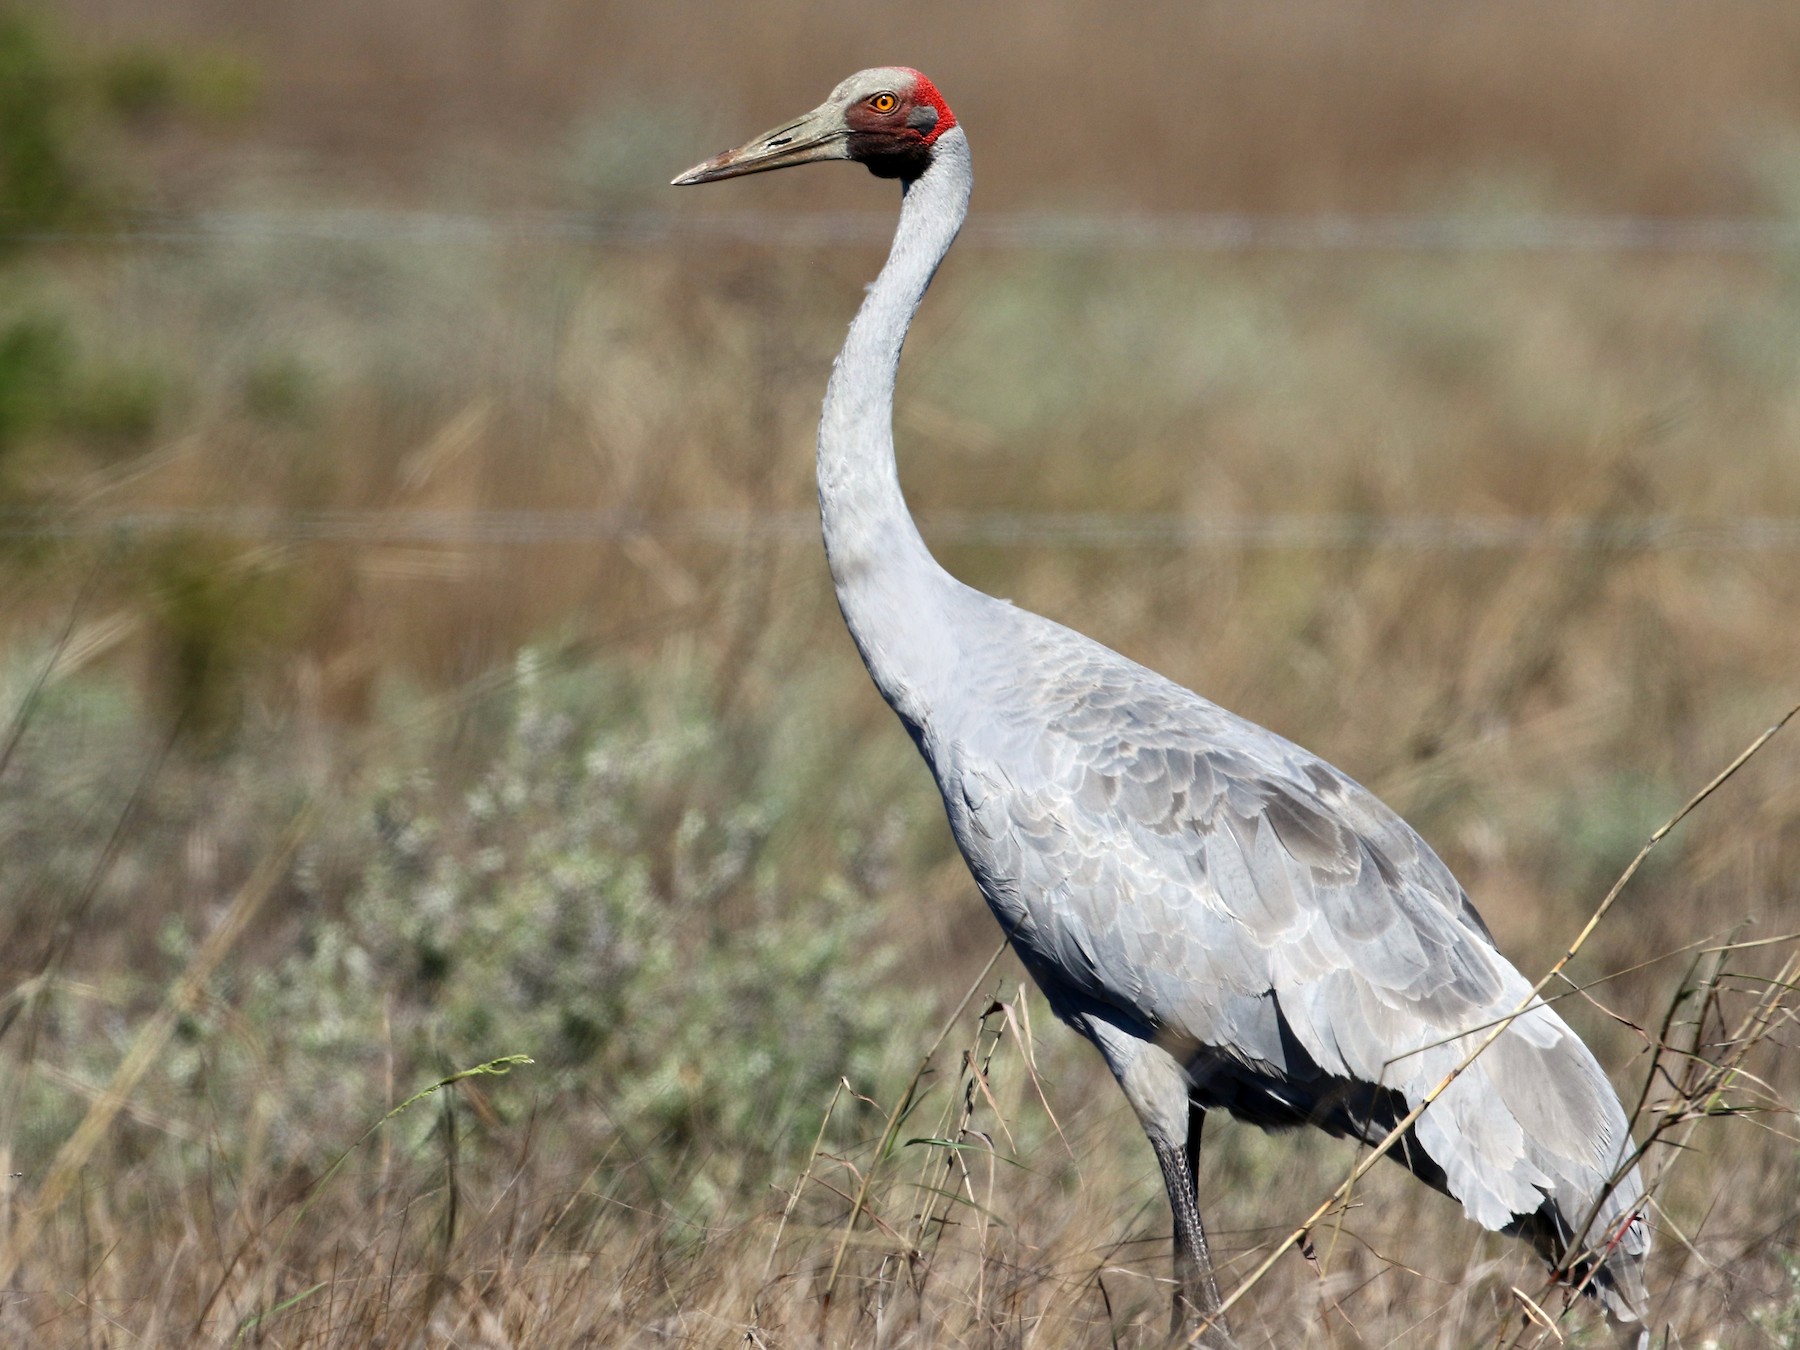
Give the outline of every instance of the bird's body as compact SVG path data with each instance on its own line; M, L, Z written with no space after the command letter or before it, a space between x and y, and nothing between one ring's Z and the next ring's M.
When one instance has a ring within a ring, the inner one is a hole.
M1500 953L1461 887L1423 839L1369 792L1316 756L1063 626L962 585L933 560L906 510L895 466L890 415L900 348L912 316L965 215L971 179L967 140L935 89L916 72L894 67L853 76L815 113L677 179L694 183L818 158L858 158L907 188L891 255L852 325L828 388L818 442L818 484L826 549L843 616L877 688L905 724L935 776L957 844L997 919L1059 1016L1097 1045L1145 1128L1170 1188L1189 1316L1217 1307L1191 1178L1204 1111L1216 1108L1269 1128L1307 1124L1376 1143L1531 993L1528 983ZM1392 1154L1485 1227L1526 1235L1553 1264L1584 1271L1615 1316L1643 1315L1642 1262L1648 1246L1631 1138L1618 1100L1586 1046L1541 1002L1519 1017L1421 1116Z

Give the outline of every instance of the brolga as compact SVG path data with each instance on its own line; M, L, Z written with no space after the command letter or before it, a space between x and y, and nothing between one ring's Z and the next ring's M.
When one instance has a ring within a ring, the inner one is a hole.
M1203 1121L1216 1109L1269 1129L1306 1125L1376 1145L1531 994L1448 869L1397 813L1332 765L1074 631L957 582L931 556L904 502L895 460L891 413L902 343L927 287L964 221L973 178L967 136L937 88L915 69L867 69L842 82L819 107L678 176L675 185L699 184L818 161L853 160L903 188L892 250L852 324L829 381L817 441L817 485L826 555L843 618L876 687L907 729L936 779L957 845L1012 946L1059 1018L1096 1045L1151 1141L1174 1213L1175 1332L1197 1344L1230 1345L1195 1191ZM1422 1113L1388 1153L1422 1181L1454 1198L1476 1224L1526 1238L1563 1279L1584 1285L1620 1323L1646 1316L1642 1268L1650 1246L1633 1143L1619 1100L1589 1049L1549 1007L1534 1001Z

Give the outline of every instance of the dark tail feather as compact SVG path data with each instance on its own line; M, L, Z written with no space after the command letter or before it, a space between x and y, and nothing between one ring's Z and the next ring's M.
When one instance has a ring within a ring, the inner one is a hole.
M1562 1214L1549 1202L1536 1214L1519 1221L1512 1231L1528 1240L1563 1282L1581 1288L1600 1302L1618 1323L1644 1323L1648 1314L1648 1296L1643 1274L1644 1260L1648 1250L1648 1235L1642 1216L1628 1211L1611 1221L1611 1228L1601 1229L1597 1221L1592 1247L1571 1253L1572 1231Z

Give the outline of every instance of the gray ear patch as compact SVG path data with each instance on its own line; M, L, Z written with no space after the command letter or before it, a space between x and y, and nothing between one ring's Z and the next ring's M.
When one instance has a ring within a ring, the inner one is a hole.
M934 129L940 119L937 109L927 104L920 104L913 107L907 115L906 122L909 127L924 132Z

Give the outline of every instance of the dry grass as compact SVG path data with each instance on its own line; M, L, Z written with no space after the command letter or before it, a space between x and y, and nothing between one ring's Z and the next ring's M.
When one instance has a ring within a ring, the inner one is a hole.
M680 528L694 511L807 512L812 421L831 353L877 255L865 250L262 241L38 253L9 262L0 317L51 316L68 331L77 383L147 412L53 424L8 448L0 488L75 522L148 507L268 508L269 527L10 545L0 688L21 740L0 739L0 1218L8 1242L0 1337L27 1345L1156 1344L1167 1322L1167 1219L1154 1164L1113 1085L1004 963L978 980L994 940L906 738L865 685L809 537L698 538ZM161 122L136 129L121 158L169 201L643 205L638 187L815 96L855 64L902 58L937 75L977 142L979 206L1742 210L1791 201L1778 156L1800 122L1791 13L1739 4L1173 6L1126 19L1079 6L853 12L813 7L220 7L160 5L154 28L247 50L265 72L263 110L229 136ZM959 510L1743 521L1800 515L1800 276L1789 257L1072 254L966 250L949 261L911 343L898 414L909 494L923 517ZM958 575L1072 624L1333 758L1407 814L1451 863L1522 970L1546 970L1650 831L1794 699L1800 582L1791 548L1090 546L943 542ZM1800 1334L1790 944L1800 924L1800 744L1778 738L1649 858L1574 968L1562 1005L1658 1138L1656 1309L1684 1345L1793 1345ZM1525 1253L1386 1166L1250 1293L1234 1321L1246 1345L1599 1344L1585 1308L1538 1327L1520 1296L1563 1313ZM1250 1270L1354 1165L1340 1143L1209 1129L1202 1204L1230 1279ZM644 533L578 542L303 540L282 525L307 511L437 510L471 529L494 510L640 511ZM887 189L827 171L749 184L724 206L888 206ZM67 27L96 46L150 32L134 7L72 0ZM937 1026L949 1024L887 1151L878 1145ZM538 1061L410 1098L457 1070L518 1053Z

